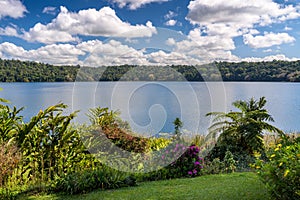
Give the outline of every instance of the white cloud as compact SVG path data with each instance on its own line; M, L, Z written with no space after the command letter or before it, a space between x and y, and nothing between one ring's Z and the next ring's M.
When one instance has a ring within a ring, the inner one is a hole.
M56 64L60 65L65 64L77 64L78 62L78 56L83 55L84 55L84 52L72 45L68 44L57 44L59 45L54 44L41 47L35 50L25 50L24 48L8 42L5 42L0 44L0 53L4 58L9 59L32 60L40 62Z
M9 27L1 28L0 26L0 35L11 36L19 37L19 35L16 29L16 28L8 26Z
M255 62L270 61L276 60L291 61L296 61L300 59L298 58L294 58L296 57L290 58L289 58L282 54L276 54L278 55L274 55L263 57L264 58L253 57L249 57L241 59L241 61L251 62Z
M226 37L221 34L219 35L210 35L202 36L201 30L198 28L195 29L190 31L188 38L189 38L191 43L192 43L199 48L205 48L205 49L210 51L215 50L231 50L235 49L234 41L233 41L231 37ZM180 46L180 44L177 45Z
M160 50L147 54L145 49L138 50L115 40L111 40L105 43L99 40L92 40L88 41L82 42L78 44L51 44L35 49L27 50L20 46L8 42L0 43L0 54L2 58L7 59L32 60L39 62L48 63L58 65L76 65L78 64L91 67L115 65L129 64L140 65L159 65L182 64L202 64L201 60L193 56L188 55L183 52L173 52L167 53Z
M166 41L166 43L168 46L172 46L176 45L176 42L174 38L168 38Z
M24 12L25 14L27 12L26 7L20 2L22 1L16 0L0 0L0 19L7 16L14 18L19 18L24 16Z
M207 56L217 59L226 59L240 60L230 52L235 49L235 45L233 39L239 36L243 36L244 42L252 48L260 48L294 42L295 38L291 37L286 33L267 33L263 36L257 36L260 32L256 29L259 27L270 25L274 23L281 23L287 20L300 18L300 7L291 5L283 5L270 0L253 0L249 1L235 0L191 0L188 6L188 14L186 18L192 24L197 27L189 32L189 40L181 42L181 48L178 44L178 49L185 50L195 54L197 51L202 52L204 51L199 49L204 47L207 52Z
M190 2L188 6L189 12L187 18L191 23L202 25L217 24L219 23L228 25L233 28L237 29L244 28L252 28L255 24L260 25L267 25L276 22L291 19L299 18L300 16L299 8L292 5L281 6L281 5L276 3L271 0L253 0L249 1L233 0L195 0Z
M45 7L42 12L48 14L55 15L56 14L56 10L57 8L56 7L48 6L49 7Z
M127 38L126 37L125 42L133 44L137 44L140 42L136 39Z
M78 64L91 67L128 64L141 65L168 65L172 64L176 65L183 64L191 65L207 63L215 60L226 61L232 61L236 62L241 61L256 62L261 61L284 60L297 60L297 58L288 58L284 55L281 54L268 56L263 58L257 58L253 57L241 59L231 54L231 51L218 50L210 51L204 48L196 48L195 44L188 40L184 41L185 45L190 44L189 48L177 49L169 53L160 50L147 54L145 49L137 50L120 42L115 40L111 40L105 43L99 40L90 40L92 41L81 42L77 45L73 44L54 44L48 45L35 49L27 50L22 47L16 45L8 42L0 43L0 56L5 59L34 60L38 62L48 63L58 65L76 65ZM168 41L172 41L171 37Z
M254 36L250 34L247 34L243 36L244 43L252 48L261 48L270 47L276 45L280 45L284 43L291 43L295 41L295 38L286 33L274 33L270 32L270 33L265 32L263 36L262 35Z
M247 34L254 35L260 33L254 28L257 26L265 26L274 23L280 22L291 19L300 18L300 8L292 5L283 6L274 2L271 0L253 0L249 1L233 0L193 0L188 6L189 11L187 18L192 24L197 25L203 30L203 32L210 36L217 35L221 35L224 37L231 37L231 38Z
M133 48L123 44L120 42L115 40L111 40L106 43L104 43L98 40L94 40L92 41L84 42L78 45L77 44L77 48L87 52L88 57L87 55L86 59L81 62L82 64L90 66L104 66L115 65L130 64L143 65L148 63L144 54L144 50L137 50Z
M165 25L170 26L175 26L176 24L180 25L182 24L173 18L177 16L177 13L173 12L174 11L169 11L164 17L167 21L166 20Z
M174 12L172 11L170 11L163 17L166 19L171 19L177 16L178 15Z
M262 51L265 53L272 52L274 50L270 49L267 49Z
M286 31L290 31L294 29L293 28L286 26L285 26L284 30Z
M170 1L168 0L109 0L112 2L118 4L119 7L122 8L126 6L130 7L128 8L134 10L141 7L146 4L154 3L158 3Z
M210 36L216 36L216 35L224 37L235 37L241 35L243 32L241 30L237 30L233 29L229 25L218 23L220 24L210 24L203 28L202 32Z
M170 19L172 20L168 20L165 24L168 26L175 26L177 22L177 20L176 20Z
M43 25L45 24L38 23L27 32L24 33L23 38L28 41L35 41L48 44L59 42L67 42L78 41L78 38L75 36L81 35L90 36L121 37L131 38L138 37L150 37L154 33L156 33L156 29L149 20L145 25L132 25L126 22L123 22L116 14L114 10L108 7L104 7L99 10L93 9L81 10L77 13L69 12L66 7L61 6L60 12L56 18L52 20L49 24Z
M260 33L257 29L252 29L248 30L248 32L249 34L256 35Z
M0 44L0 54L2 58L7 59L32 60L40 62L53 64L58 65L78 65L76 64L91 66L119 65L124 64L148 64L146 57L143 53L143 50L137 50L131 47L124 45L120 42L113 40L108 41L107 43L97 40L90 40L92 41L81 42L77 45L73 44L54 44L46 45L37 49L27 50L22 47L16 45L12 43L6 42Z
M42 43L49 44L59 42L71 42L80 40L76 37L73 37L69 32L55 29L56 28L50 28L46 25L40 24L42 23L38 23L32 28L30 28L29 32L24 32L22 36L21 37L26 40L31 42L35 42L36 41Z
M167 53L161 50L155 52L153 52L147 55L148 61L149 59L150 64L155 65L173 65L186 64L188 65L190 64L193 65L202 63L198 60L194 58L188 56L184 54L176 52L173 52Z

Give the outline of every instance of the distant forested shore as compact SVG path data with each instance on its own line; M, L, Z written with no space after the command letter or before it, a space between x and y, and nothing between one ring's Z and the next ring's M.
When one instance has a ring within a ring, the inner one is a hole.
M198 66L179 65L161 66L145 66L123 65L103 67L82 67L78 65L74 66L58 66L30 61L8 60L0 59L0 82L63 82L86 81L187 81L259 81L282 82L300 82L300 60L296 61L278 61L276 60L268 62L215 62L210 64Z

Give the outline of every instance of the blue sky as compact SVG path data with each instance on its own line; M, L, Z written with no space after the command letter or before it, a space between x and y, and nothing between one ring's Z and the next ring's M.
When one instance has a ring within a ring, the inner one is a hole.
M218 60L232 61L293 60L298 60L300 56L300 3L295 0L195 0L78 0L45 0L41 1L33 0L0 0L0 57L4 59L10 59L31 60L59 65L65 64L95 66L118 64L162 65L167 64L200 64L204 62Z

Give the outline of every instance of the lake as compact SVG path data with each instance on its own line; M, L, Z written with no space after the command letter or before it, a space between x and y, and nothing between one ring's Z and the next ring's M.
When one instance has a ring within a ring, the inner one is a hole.
M240 100L247 100L252 97L257 98L265 96L267 100L267 108L275 120L273 124L285 131L300 131L300 83L250 82L212 82L208 83L200 82L76 82L74 83L0 83L0 87L4 89L0 93L0 97L10 100L12 105L26 108L22 113L26 122L40 110L57 103L62 102L69 105L66 114L76 110L80 110L78 116L74 122L79 123L88 123L87 113L89 108L93 108L99 106L104 107L108 107L114 110L120 110L122 119L128 121L134 131L148 135L156 134L159 132L173 132L174 130L172 123L177 116L184 122L183 131L190 134L199 133L206 133L212 120L204 115L212 111L229 111L234 109L231 105L233 101Z

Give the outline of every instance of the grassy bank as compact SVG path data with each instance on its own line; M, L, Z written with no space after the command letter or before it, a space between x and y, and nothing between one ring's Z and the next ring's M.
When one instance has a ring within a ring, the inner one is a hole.
M200 200L207 199L209 200L214 199L227 199L234 200L245 199L249 200L254 199L268 199L269 197L264 185L260 181L256 174L249 172L243 173L224 174L203 176L195 178L167 180L163 181L147 182L141 183L136 187L120 188L122 189L103 191L97 191L83 195L68 196L60 195L55 195L20 197L23 199L29 199L33 200L38 199L51 200L49 199L58 200L79 200L114 199L202 199Z

